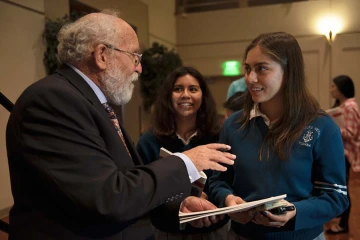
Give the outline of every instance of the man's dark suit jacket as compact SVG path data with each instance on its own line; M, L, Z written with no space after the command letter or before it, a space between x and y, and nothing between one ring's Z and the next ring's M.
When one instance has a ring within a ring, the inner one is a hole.
M74 71L68 67L63 67L58 72L35 83L25 90L16 103L11 113L6 132L7 149L14 205L10 213L10 240L25 239L47 240L56 239L82 239L129 239L134 240L145 239L150 235L151 227L146 217L147 213L158 206L177 198L183 199L190 194L191 185L185 165L181 159L175 156L168 157L148 165L143 165L126 131L122 128L127 145L131 154L131 158L102 105L89 85Z

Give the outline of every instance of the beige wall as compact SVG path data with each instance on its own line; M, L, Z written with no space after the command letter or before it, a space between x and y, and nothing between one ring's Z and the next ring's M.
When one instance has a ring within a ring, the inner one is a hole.
M328 90L331 78L339 74L349 74L356 83L357 92L360 93L360 74L355 65L360 58L360 17L357 12L360 7L360 2L356 0L320 0L318 1L299 2L288 4L280 4L238 9L190 14L185 18L178 16L176 20L177 32L177 49L185 64L195 66L206 76L218 76L222 74L221 63L227 60L242 60L244 50L248 43L260 33L276 31L287 31L297 38L303 51L306 67L307 82L310 90L317 98L324 109L328 108L332 104ZM318 32L317 25L317 20L322 16L329 14L330 12L342 18L344 23L341 34L337 35L330 49L325 37ZM224 85L228 86L229 81L218 80L210 83L210 88L213 89L220 112L224 112L221 105L225 99L227 89ZM356 97L360 103L360 94Z
M176 48L176 21L174 13L175 13L175 0L140 0L148 6L149 14L149 43L150 47L153 42L158 42L168 47L169 49Z
M44 49L41 37L44 24L43 5L43 1L38 0L36 1L15 1L17 4L26 3L25 8L20 7L12 4L0 1L0 50L1 54L0 61L1 70L0 91L5 95L14 103L19 95L28 85L45 76L45 71L42 62L43 53ZM6 151L5 136L5 130L7 121L9 117L9 113L0 105L0 217L4 214L13 203L10 187L9 175ZM32 11L27 8L36 10Z
M29 8L33 10L38 11L43 13L44 11L44 0L30 0L32 1L24 0L9 0L9 1L22 6L25 7Z
M44 4L45 16L48 18L53 20L64 17L65 15L69 13L69 1L67 0L44 0Z

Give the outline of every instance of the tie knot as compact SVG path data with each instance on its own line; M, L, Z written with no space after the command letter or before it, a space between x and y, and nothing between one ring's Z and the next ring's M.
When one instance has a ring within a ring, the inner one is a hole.
M102 104L105 109L108 113L114 110L112 108L108 103L109 102L106 102Z
M102 104L108 114L111 120L112 119L117 119L116 113L115 112L111 106L106 102L107 103L104 103Z

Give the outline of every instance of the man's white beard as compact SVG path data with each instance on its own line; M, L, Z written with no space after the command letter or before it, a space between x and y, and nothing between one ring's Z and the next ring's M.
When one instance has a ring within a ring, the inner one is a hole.
M123 105L129 102L132 96L134 85L133 83L138 79L138 73L134 72L127 80L123 72L118 68L113 68L107 71L102 75L100 80L102 85L102 89L101 89L106 97L108 102L118 106L119 105Z

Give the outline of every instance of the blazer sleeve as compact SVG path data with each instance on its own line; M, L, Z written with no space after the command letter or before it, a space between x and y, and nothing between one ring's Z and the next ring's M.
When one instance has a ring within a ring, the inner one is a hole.
M52 188L52 193L69 200L78 208L93 212L119 222L131 221L146 214L151 210L171 199L184 198L190 194L191 185L185 165L181 159L175 156L171 156L147 165L135 166L124 159L113 159L108 149L108 143L104 141L106 120L97 115L99 111L83 96L68 89L62 89L58 87L35 88L27 91L18 101L10 117L7 129L8 157L12 165L23 164L27 168L20 177L24 181L31 181L31 177L37 176ZM31 186L35 188L40 188L43 186ZM43 194L46 199L47 191Z

